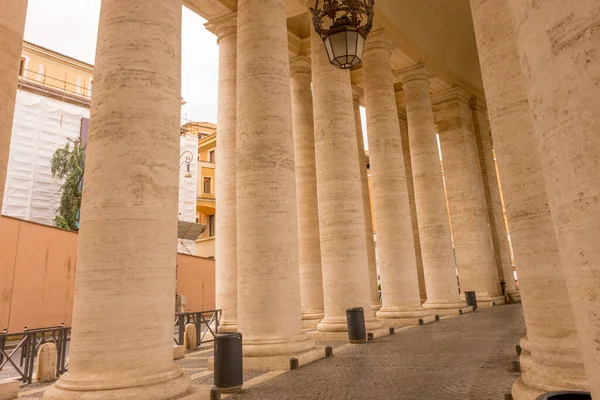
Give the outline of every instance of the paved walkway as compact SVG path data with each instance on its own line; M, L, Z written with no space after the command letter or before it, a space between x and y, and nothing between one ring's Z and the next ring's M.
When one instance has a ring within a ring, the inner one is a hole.
M400 331L394 335L376 340L367 344L354 346L332 358L321 360L264 382L230 398L237 400L319 400L323 399L340 400L373 400L377 399L412 400L502 400L504 393L508 393L518 374L510 372L512 361L516 359L515 346L525 331L521 305L517 304L490 308L457 317L444 319L435 323Z

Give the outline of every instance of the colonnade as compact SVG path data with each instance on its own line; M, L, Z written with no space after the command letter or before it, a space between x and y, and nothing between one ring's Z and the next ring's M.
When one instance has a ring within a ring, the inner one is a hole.
M430 94L431 71L421 64L393 72L390 57L394 44L391 35L378 28L368 38L363 61L363 92L352 86L349 71L332 68L319 37L312 33L310 58L302 56L289 59L285 0L239 0L237 13L209 22L207 27L217 35L220 47L218 133L217 301L223 312L222 330L243 332L245 358L266 358L312 351L314 343L302 327L324 333L346 332L346 307L364 307L367 329L377 329L387 321L456 311L466 306L458 291L474 290L483 305L502 304L499 281L504 278L509 295L516 296L492 149L496 155L516 263L527 331L521 356L522 374L512 389L515 400L530 399L547 390L587 389L600 398L600 374L598 278L600 191L598 183L600 83L600 5L594 0L567 2L551 0L535 6L524 0L470 0L489 117L481 100L459 87ZM172 301L175 290L175 266L181 54L181 0L102 0L79 244L69 371L45 394L46 399L175 399L190 394L190 378L172 363ZM3 187L9 142L26 8L26 1L3 0L0 39L0 181ZM364 98L367 114L378 268L375 264L367 176L357 106ZM381 310L377 303L377 271L384 295ZM444 168L442 176L436 133L440 136ZM400 79L401 95L395 91L394 78ZM120 331L121 341L113 341L114 331Z

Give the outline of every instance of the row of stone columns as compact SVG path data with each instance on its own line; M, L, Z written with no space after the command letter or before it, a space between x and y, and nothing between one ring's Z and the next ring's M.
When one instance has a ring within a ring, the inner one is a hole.
M600 331L597 271L600 227L598 216L598 161L600 157L599 122L596 111L599 105L597 85L600 80L600 37L592 27L600 24L600 4L592 0L573 2L548 1L536 4L521 0L470 0L491 125L515 256L518 266L520 290L524 308L527 336L521 342L524 350L521 356L522 375L512 389L514 399L534 399L542 392L563 389L590 389L593 398L600 397L600 351L596 342Z
M311 39L314 151L300 139L311 137L307 60L288 60L285 0L238 0L237 25L226 18L216 27L222 47L221 64L219 127L223 182L219 189L222 238L218 246L220 300L226 329L243 331L245 356L258 357L309 351L314 343L303 333L301 316L322 313L319 331L345 331L345 308L359 306L368 311L373 305L373 280L369 270L369 243L364 193L355 114L349 72L333 69L317 36ZM172 302L175 291L175 267L181 54L181 0L102 0L78 256L69 371L45 394L46 399L175 399L190 391L190 378L172 363ZM470 0L492 132L514 245L528 335L522 342L522 375L512 389L515 399L534 399L541 391L590 388L593 396L600 396L600 375L598 275L600 193L597 164L600 157L598 84L600 77L599 3L592 0L565 3L553 0L534 5L525 0ZM499 218L481 207L493 196L484 190L492 163L477 156L490 146L483 118L456 89L432 106L428 70L418 66L400 72L405 99L414 196L427 300L421 307L409 191L389 57L391 44L385 33L374 31L367 45L363 69L368 117L376 223L385 303L377 316L395 319L428 309L459 308L464 304L459 298L436 139L436 121L444 152L450 211L463 289L474 289L485 302L498 302L498 256L494 261L494 225ZM0 120L0 179L4 176L14 102L26 7L25 1L7 0L0 23L4 55L0 62ZM380 323L367 311L367 327L376 328ZM318 219L319 247L314 239ZM121 341L112 340L118 330Z

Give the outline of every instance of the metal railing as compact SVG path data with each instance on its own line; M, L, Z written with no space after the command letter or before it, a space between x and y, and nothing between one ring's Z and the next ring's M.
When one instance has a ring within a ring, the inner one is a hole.
M40 345L51 342L55 343L57 351L56 376L60 376L67 371L68 367L66 360L67 344L70 340L70 327L59 326L46 328L29 330L25 329L23 332L7 334L6 331L0 334L0 371L8 362L12 365L16 371L20 376L20 380L25 383L32 383L34 365Z
M189 323L195 324L196 330L196 344L199 348L203 344L213 342L215 334L217 333L221 317L221 310L208 310L210 311L188 312L175 314L175 323L174 321L175 333L174 342L178 345L184 345L185 326Z
M87 82L84 80L82 85L78 85L67 81L67 75L65 72L65 78L61 79L50 76L45 73L45 68L43 72L38 72L23 68L20 71L20 78L25 81L40 84L62 92L90 99L92 94L92 89L86 86Z

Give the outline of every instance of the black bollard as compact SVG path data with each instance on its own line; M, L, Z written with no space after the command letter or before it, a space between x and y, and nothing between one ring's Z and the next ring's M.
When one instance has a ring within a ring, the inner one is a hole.
M473 291L465 291L465 297L467 305L468 306L473 306L473 310L476 310L477 308L477 304L476 293Z
M592 398L589 392L573 391L560 391L558 392L553 392L544 394L536 398L536 400L591 400Z
M290 370L295 370L299 368L299 362L297 358L290 358Z
M367 340L369 341L373 341L374 339L374 334L372 332L368 332L367 335Z
M243 369L242 346L242 333L237 333L216 334L214 342L214 385L219 388L221 393L229 393L238 391L242 388L243 382Z
M325 357L332 357L333 355L333 350L332 346L326 346L325 349Z
M350 343L359 344L365 343L367 338L366 328L365 324L363 307L358 307L356 308L350 308L346 309L347 323L348 331L348 335Z
M210 394L210 400L221 400L221 397L219 388L215 386L214 385L211 389Z
M389 334L391 335L395 334L395 329L394 327L390 327L389 330Z
M518 345L517 343L516 348L516 352L518 357L520 356L522 352L522 349L519 343Z

